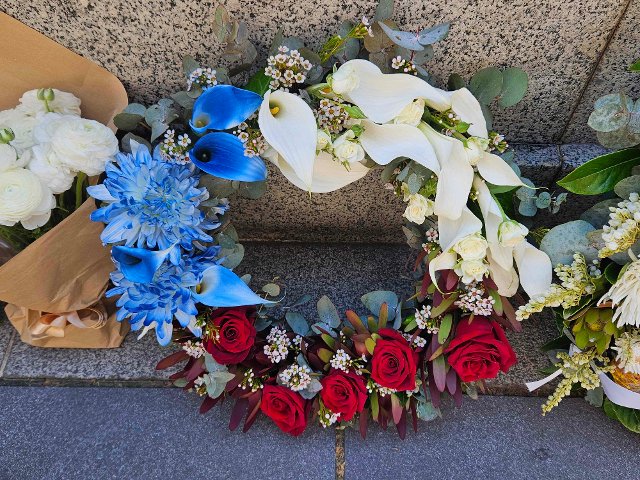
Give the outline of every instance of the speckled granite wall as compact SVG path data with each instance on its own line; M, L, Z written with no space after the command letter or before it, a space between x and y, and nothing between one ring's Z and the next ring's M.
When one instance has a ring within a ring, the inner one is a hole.
M406 27L417 27L448 21L453 24L449 38L437 46L430 70L443 80L454 70L466 76L487 65L518 65L530 73L530 92L522 104L504 113L498 112L496 126L513 141L532 143L556 142L564 130L577 99L628 0L396 0L396 20ZM92 59L118 75L134 100L151 101L175 88L182 80L180 61L183 54L190 53L206 63L216 64L218 51L209 25L216 2L191 0L30 0L2 0L0 9L82 55ZM270 2L227 0L225 4L235 15L249 22L252 40L256 40L263 52L277 28L282 27L286 33L299 35L313 45L318 45L344 19L372 14L376 0L356 0L352 2L337 2L333 0L277 0ZM608 81L612 76L621 83L618 60L625 60L623 52L635 42L625 42L633 32L631 26L637 20L638 0L634 0L625 28L620 29L614 53L608 56L598 78ZM589 132L582 132L579 126L584 118L585 106L576 117L571 141L591 139Z

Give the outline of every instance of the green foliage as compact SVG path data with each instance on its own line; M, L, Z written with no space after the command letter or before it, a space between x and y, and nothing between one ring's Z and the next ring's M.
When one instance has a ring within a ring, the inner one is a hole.
M571 192L584 195L595 195L609 192L613 190L616 184L630 175L633 167L640 165L640 149L636 148L629 148L599 156L582 165L556 183Z
M375 316L379 315L383 304L387 305L389 318L395 318L399 303L398 297L394 292L388 291L374 291L366 294L361 297L361 300L364 306Z
M504 108L512 106L518 103L525 96L528 86L528 74L516 66L502 70L495 67L488 67L480 70L473 75L469 82L469 89L482 105L488 105L497 99L499 105ZM457 84L460 80L456 78Z
M633 72L640 72L640 60L637 61L631 65L630 64L629 70Z
M618 149L631 147L640 144L640 99L635 102L623 93L607 94L595 102L593 111L588 120L588 125L597 132L597 136L600 143L607 148Z
M299 335L304 336L308 334L310 329L308 323L302 314L294 311L286 311L285 318L288 324L292 328L293 332Z
M620 197L624 199L628 199L631 193L640 193L640 175L632 175L616 183L614 188L614 192Z
M542 240L540 245L540 249L549 255L553 265L562 264L568 265L572 263L574 253L578 252L584 255L588 262L598 257L598 250L591 246L586 234L595 230L593 226L587 222L582 220L576 220L553 227Z
M227 367L224 365L218 364L209 353L205 353L204 357L205 367L208 373L204 377L207 394L212 398L216 398L223 394L226 384L236 376L229 372Z
M322 296L317 303L317 309L320 320L319 322L313 324L311 328L315 334L320 334L327 332L332 335L335 335L334 330L340 326L341 321L336 307L327 296Z
M269 90L269 85L272 77L267 76L262 69L252 76L248 82L244 87L247 90L252 91L262 96Z
M636 433L640 433L640 410L632 409L615 404L608 399L604 399L604 409L607 415L611 418L617 420L628 429Z
M525 217L532 217L536 215L539 209L546 209L553 214L558 213L562 204L567 200L567 193L561 193L554 197L553 195L548 192L544 191L537 193L532 182L528 179L522 177L522 181L528 186L521 187L516 190L515 195L516 199L519 200L518 209L518 213Z
M230 70L230 75L236 75L250 69L257 56L257 51L254 45L249 41L248 28L245 22L240 22L232 20L228 12L224 6L220 5L215 8L213 26L214 34L219 43L225 46L222 52L223 58L232 63L238 63L235 67Z

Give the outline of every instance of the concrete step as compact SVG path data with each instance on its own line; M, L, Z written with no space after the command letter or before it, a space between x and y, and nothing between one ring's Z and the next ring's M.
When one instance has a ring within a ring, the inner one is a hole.
M345 469L347 480L440 478L533 479L637 479L640 466L640 446L635 435L580 399L567 399L552 413L543 418L540 412L541 398L482 397L477 401L465 399L462 409L445 408L442 419L420 424L418 433L409 432L405 441L401 441L394 430L383 431L375 425L370 425L367 439L363 441L355 430L347 429L343 445L332 430L311 425L302 436L295 439L280 432L262 415L247 434L227 430L231 404L226 403L203 416L198 413L199 400L176 389L153 389L0 387L0 421L3 433L0 437L0 478L13 480L138 479L191 478L258 480L275 478L327 480L336 478L335 471Z
M250 243L245 244L246 256L238 273L252 273L254 286L261 286L277 277L285 284L289 298L296 299L305 294L310 294L314 300L305 306L303 313L309 321L316 318L315 303L322 295L328 295L341 313L351 309L366 313L359 299L364 294L374 290L391 290L406 298L412 294L411 270L414 258L410 249L403 245L313 244L279 243ZM37 348L22 343L11 325L3 318L0 322L0 384L97 385L154 386L168 385L166 372L154 371L156 362L171 352L171 348L158 347L154 335L149 335L138 342L135 334L130 333L121 348L108 350L74 350ZM545 316L538 316L525 322L523 333L510 333L509 337L520 361L509 373L489 383L491 394L526 395L524 382L540 378L541 370L549 366L546 355L539 351L540 346L557 335L553 321ZM549 391L542 389L538 396Z

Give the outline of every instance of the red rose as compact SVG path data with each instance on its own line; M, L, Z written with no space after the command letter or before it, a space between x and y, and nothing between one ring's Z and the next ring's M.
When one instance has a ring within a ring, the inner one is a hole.
M305 430L307 423L307 402L302 396L286 387L277 385L265 385L263 388L261 404L260 407L263 413L273 420L276 425L284 432L298 437Z
M377 383L382 386L400 391L414 390L416 385L415 379L416 375L418 360L418 355L410 346L407 340L397 331L390 329L382 329L377 332L382 338L378 339L373 352L371 378Z
M348 421L352 419L355 414L363 410L367 397L367 391L365 382L362 376L352 371L348 373L337 369L332 369L328 375L321 379L322 388L320 391L321 398L324 404L331 412L340 414L339 421Z
M468 382L486 379L495 378L500 370L505 372L516 363L516 356L506 337L502 328L498 323L485 317L475 317L469 324L469 317L463 317L457 325L455 336L445 351L448 355L448 362L463 382Z
M253 325L254 319L253 315L255 311L252 307L238 307L234 308L219 308L213 311L210 318L217 332L215 336L207 338L204 343L204 347L219 364L236 364L242 362L248 355L254 344L256 334L256 330Z

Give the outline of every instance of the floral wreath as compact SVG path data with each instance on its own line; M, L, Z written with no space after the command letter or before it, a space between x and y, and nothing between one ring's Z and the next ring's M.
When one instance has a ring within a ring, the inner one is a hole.
M118 296L118 321L128 320L134 330L155 330L159 343L167 346L172 340L183 348L158 363L161 370L186 361L182 369L170 377L176 385L204 396L201 413L230 396L235 402L229 427L248 429L261 411L286 433L300 436L312 416L323 426L358 423L363 436L370 418L385 427L392 422L404 438L410 413L415 429L418 420L438 417L442 396L448 392L460 406L464 392L473 396L486 380L508 370L517 360L503 329L521 330L509 300L521 285L530 296L547 290L552 274L549 257L525 240L529 229L513 219L517 209L526 213L533 197L530 181L522 179L502 136L488 129L488 104L495 100L505 108L518 102L526 92L527 76L519 69L486 68L475 74L467 89L461 76L451 75L448 92L431 86L425 66L433 54L432 44L448 35L448 23L414 33L401 31L390 19L392 2L383 2L377 9L375 22L346 23L315 53L294 37L277 36L266 66L239 88L243 74L257 58L245 24L232 21L223 7L217 7L214 26L228 58L240 67L205 69L188 56L184 60L187 88L148 108L134 102L113 119L121 131L123 152L107 166L105 182L88 190L102 205L91 218L106 224L101 241L111 245L116 268L108 296ZM268 171L262 159L270 160L291 183L311 193L328 193L364 177L372 168L381 167L384 183L407 203L405 234L418 253L415 264L416 293L402 302L394 292L376 291L361 297L368 313L346 312L346 322L326 296L318 301L319 320L311 325L296 309L309 298L285 305L281 284L269 283L256 293L231 270L241 262L243 249L228 218L230 194L257 198L264 190Z

